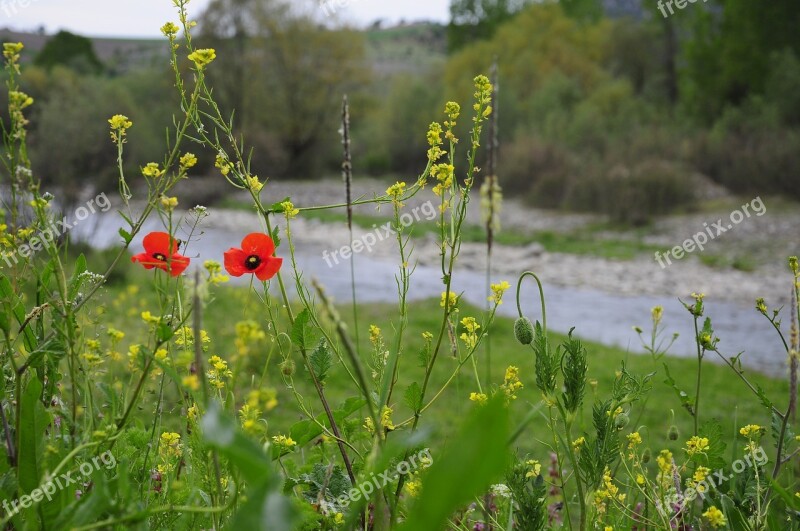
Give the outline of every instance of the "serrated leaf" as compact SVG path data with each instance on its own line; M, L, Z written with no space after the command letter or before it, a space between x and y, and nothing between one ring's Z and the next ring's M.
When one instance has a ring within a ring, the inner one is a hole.
M314 374L321 383L323 383L327 376L333 364L333 358L328 348L327 341L324 337L318 342L317 346L311 354L309 358L309 365Z
M276 248L280 246L281 242L280 233L280 228L279 226L275 226L272 231L270 235L276 247Z
M307 308L304 308L296 317L292 328L290 336L292 343L302 350L306 350L310 345L312 341L312 331L309 324L310 318L310 314Z
M416 413L421 409L423 396L421 388L417 382L414 382L406 388L404 395L404 402L410 409Z

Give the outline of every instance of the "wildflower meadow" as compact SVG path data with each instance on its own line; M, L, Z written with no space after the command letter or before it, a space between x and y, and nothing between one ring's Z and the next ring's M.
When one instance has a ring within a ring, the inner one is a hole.
M3 130L4 223L0 226L0 246L8 259L0 262L0 365L0 516L3 529L100 530L110 529L419 530L800 530L800 436L797 423L800 269L797 258L778 256L793 303L779 308L759 298L751 309L785 346L784 377L765 376L744 367L738 346L717 335L704 293L687 293L681 300L697 354L689 359L669 356L674 339L659 306L643 317L650 324L636 329L646 356L581 340L581 321L566 336L547 329L547 278L522 266L515 275L495 275L490 264L503 192L492 163L479 168L482 151L493 150L497 73L461 72L472 85L472 100L446 103L429 121L419 169L372 196L352 196L351 101L341 106L342 198L320 206L274 195L270 182L252 172L249 140L236 129L238 115L222 112L210 73L229 58L213 49L196 47L186 0L174 0L175 20L160 27L178 102L160 161L129 160L137 116L108 115L106 149L116 157L116 190L108 190L109 211L121 225L113 249L101 252L79 247L63 228L59 200L42 186L29 157L26 127L35 99L21 90L23 43L3 43L9 114ZM197 260L197 249L204 247L203 223L215 216L214 208L186 205L176 188L190 181L200 157L211 157L217 179L248 197L259 224L236 227L237 235L216 259ZM352 245L336 257L336 272L351 276L352 300L334 299L321 281L306 273L298 262L297 221L327 210L345 215ZM391 240L396 276L381 289L397 295L393 304L363 302L358 295L359 277L351 272L358 242ZM412 302L417 260L410 201L426 200L425 221L433 223L441 296ZM468 214L480 209L489 266L480 306L467 302L458 267ZM388 228L360 233L351 211L357 205L381 207ZM514 319L500 315L500 307L516 309Z

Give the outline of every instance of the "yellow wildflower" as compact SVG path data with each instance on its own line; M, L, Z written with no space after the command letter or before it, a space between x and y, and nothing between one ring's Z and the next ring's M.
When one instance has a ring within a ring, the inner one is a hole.
M718 528L723 527L727 525L727 521L722 511L715 507L716 506L711 506L702 516L707 519L710 526L714 528Z
M188 57L188 59L195 63L198 70L204 70L206 66L212 62L216 59L216 53L214 49L198 49L191 53Z

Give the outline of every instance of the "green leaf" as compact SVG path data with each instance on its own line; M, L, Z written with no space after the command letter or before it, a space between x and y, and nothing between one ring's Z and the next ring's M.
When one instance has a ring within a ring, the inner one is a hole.
M290 335L292 342L301 350L306 350L312 341L312 331L309 324L310 318L310 313L306 307L296 316Z
M328 348L326 339L322 337L309 358L309 365L314 374L321 383L323 383L327 376L333 364L333 358Z
M75 298L81 286L82 281L80 277L81 274L87 271L87 262L85 257L82 253L76 260L73 273L70 282L68 293L70 298Z
M2 299L3 309L6 314L13 315L20 326L24 323L26 317L25 308L21 300L14 290L8 278L4 275L0 273L0 296ZM29 352L33 352L36 348L37 343L35 335L29 326L24 329L24 341L26 348Z
M276 247L276 248L280 246L281 242L280 233L280 228L279 226L275 226L272 231L270 235Z
M406 388L404 395L404 402L410 409L416 413L421 409L423 397L421 388L417 382L414 382Z
M40 477L39 460L43 445L43 438L46 428L50 422L49 415L40 401L43 385L34 374L28 382L23 391L21 400L19 446L19 484L23 493L27 493L38 487Z
M664 363L666 378L664 383L670 386L676 393L683 407L694 417L694 400L689 397L689 395L678 387L676 382L670 374L668 365Z
M132 241L133 237L129 232L122 228L120 228L118 232L121 237L122 237L124 242L125 242L125 245L129 245Z
M438 456L434 455L433 463L422 482L422 494L410 508L406 521L399 529L407 531L426 529L444 529L448 518L453 512L487 489L493 481L502 476L510 459L505 445L509 435L509 419L503 398L498 394L483 407L476 408L469 416L457 435L449 442L447 451Z

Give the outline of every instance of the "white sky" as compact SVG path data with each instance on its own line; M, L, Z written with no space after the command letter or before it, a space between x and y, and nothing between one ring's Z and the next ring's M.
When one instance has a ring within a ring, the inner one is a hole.
M89 36L139 37L160 37L159 29L163 23L169 20L176 20L175 11L171 0L0 0L0 27L8 27L19 30L34 30L43 24L50 33L63 29ZM401 19L411 20L436 20L444 22L449 19L449 0L409 0L399 1L377 0L313 0L328 2L328 12L319 7L321 18L327 18L324 14L334 11L339 18L360 25L366 25L379 18L395 22ZM211 0L193 0L189 5L190 15L197 16Z

